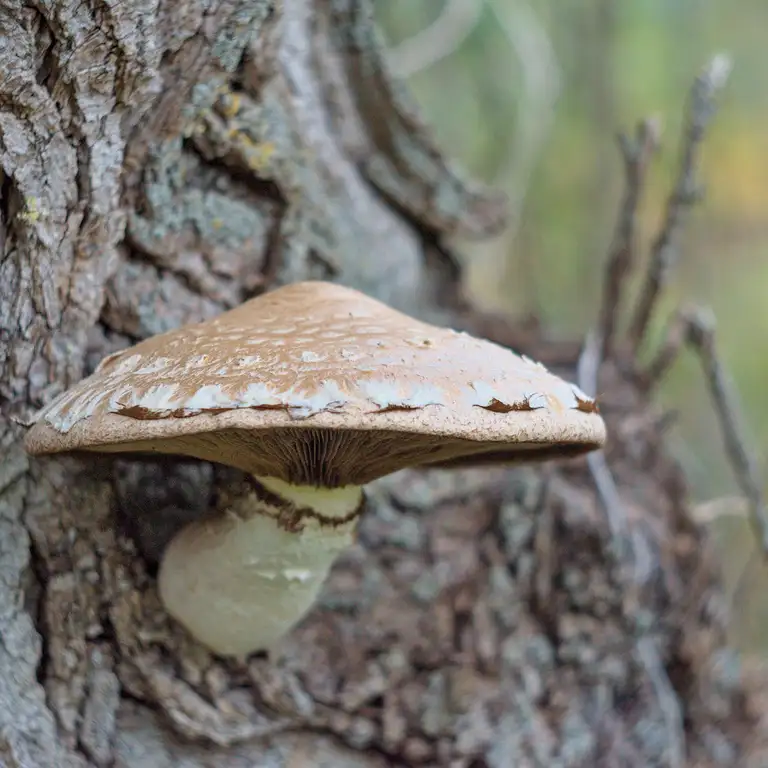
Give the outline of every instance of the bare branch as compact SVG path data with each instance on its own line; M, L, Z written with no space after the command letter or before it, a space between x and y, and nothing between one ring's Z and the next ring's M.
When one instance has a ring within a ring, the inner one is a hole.
M586 455L587 463L607 519L617 558L620 563L631 563L633 570L633 583L637 585L645 583L652 574L653 564L649 559L647 552L638 550L634 545L627 514L616 483L610 470L603 451L597 451ZM596 395L598 374L601 363L599 338L594 334L589 334L578 362L577 375L578 386L587 394L591 396Z
M720 497L712 499L696 504L691 510L691 515L696 522L705 525L710 525L721 519L730 517L737 518L747 518L749 514L749 504L747 500L739 496L731 497Z
M648 581L653 571L654 564L648 551L635 546L625 507L603 451L596 451L587 455L587 462L608 521L621 573L626 562L631 561L633 578L627 586L625 598L628 603L637 599L639 588ZM670 747L669 764L673 768L682 768L685 764L686 744L681 711L677 699L654 642L646 635L641 635L636 644L637 656L644 667L663 712ZM595 394L601 359L599 337L591 333L587 338L578 366L577 381L580 388L591 396Z
M699 356L720 424L727 453L733 467L739 485L750 505L750 520L762 550L768 557L768 511L762 489L762 483L758 469L752 458L754 451L747 449L748 442L742 421L741 410L735 388L718 355L715 344L715 322L711 313L700 311L692 316L689 327L688 342Z
M482 14L485 0L446 0L439 16L431 25L393 47L388 51L387 60L390 70L394 75L405 78L432 66L458 49L476 26Z
M649 388L658 383L686 345L697 354L702 366L723 436L726 452L734 470L739 487L749 503L750 520L762 550L768 557L768 511L762 489L763 484L757 467L752 458L754 451L749 450L737 394L730 378L717 352L715 342L715 320L710 310L689 308L681 311L670 324L665 343L640 380Z
M629 340L632 351L636 353L646 334L654 309L678 257L677 238L686 214L702 198L702 191L696 179L696 171L699 150L707 128L715 112L717 95L724 86L730 73L731 63L727 56L717 55L705 68L696 80L690 92L681 160L676 184L667 204L665 221L652 249L651 259L645 281L629 331Z
M598 323L598 337L602 340L602 358L610 357L620 308L624 284L634 265L635 259L637 213L645 182L647 168L659 144L660 124L658 120L646 119L637 124L634 137L622 133L617 137L624 165L625 190L611 249L605 271L602 303Z
M607 464L603 451L596 451L587 455L587 462L607 518L612 537L617 546L619 559L623 561L627 553L627 544L630 540L628 519L619 494L618 488ZM582 391L592 397L596 396L598 376L602 360L599 337L592 333L587 335L577 368L577 384Z
M653 389L662 381L684 347L689 344L690 328L696 312L694 308L683 308L674 315L668 326L662 342L652 360L645 369L636 373L637 379L646 390Z

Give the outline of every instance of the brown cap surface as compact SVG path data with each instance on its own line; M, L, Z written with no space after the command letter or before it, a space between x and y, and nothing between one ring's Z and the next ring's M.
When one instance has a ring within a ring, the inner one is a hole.
M529 460L579 454L602 446L606 429L593 401L571 384L548 372L544 367L491 342L417 321L349 288L323 282L303 282L271 291L209 321L155 336L103 360L94 373L43 409L26 437L25 447L32 455L76 450L158 452L188 455L228 464L257 475L278 477L293 483L331 485L361 484L404 467L487 454L498 460Z

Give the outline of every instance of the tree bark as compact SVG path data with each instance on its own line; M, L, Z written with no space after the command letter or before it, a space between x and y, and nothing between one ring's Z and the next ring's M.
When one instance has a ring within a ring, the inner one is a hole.
M466 180L439 154L403 87L389 79L367 0L130 0L0 1L0 447L0 766L228 767L279 766L579 766L734 765L744 757L755 718L735 660L724 645L722 601L708 546L688 517L684 483L641 396L614 371L606 413L614 435L609 455L629 517L636 564L649 570L641 587L630 588L584 462L542 469L405 473L375 484L357 544L334 569L319 604L289 638L280 663L254 657L246 667L211 657L168 619L157 600L154 577L158 556L175 529L242 491L239 474L199 462L62 458L29 461L22 449L23 423L36 409L92 370L102 356L150 335L218 313L265 289L310 276L339 280L424 319L457 323L544 356L552 348L472 311L462 296L460 269L443 243L446 235L484 236L503 225L503 201Z

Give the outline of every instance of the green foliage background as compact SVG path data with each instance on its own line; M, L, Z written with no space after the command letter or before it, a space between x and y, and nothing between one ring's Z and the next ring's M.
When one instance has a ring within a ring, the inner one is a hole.
M517 227L491 243L461 245L475 294L487 307L520 311L536 310L555 332L570 335L586 331L593 319L622 186L622 168L614 137L618 129L631 129L640 117L659 116L663 129L661 151L648 184L642 218L642 236L649 245L658 226L677 161L684 102L694 77L713 55L725 51L733 60L733 71L704 148L700 176L706 187L707 197L691 218L681 243L681 263L656 319L654 338L660 338L666 319L683 300L711 305L717 315L720 350L739 390L761 466L765 469L768 436L768 290L768 44L768 2L755 0L478 0L482 13L463 42L433 64L411 74L408 81L443 146L476 175L512 192L520 182L519 158L534 158ZM680 423L672 435L672 447L685 466L696 498L705 499L737 492L697 363L686 353L665 384L659 398L680 410ZM559 88L549 127L531 134L545 137L539 148L519 136L538 96L526 94L524 67L503 25L531 14L554 52ZM429 26L442 12L444 0L375 0L376 11L398 67L409 65L397 59L398 44ZM725 551L726 558L744 559L745 536Z

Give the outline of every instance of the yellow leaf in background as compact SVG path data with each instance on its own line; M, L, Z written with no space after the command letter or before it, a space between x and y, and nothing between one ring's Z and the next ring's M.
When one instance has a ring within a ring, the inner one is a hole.
M736 220L760 223L765 221L768 196L768 136L761 121L753 118L750 124L723 125L707 146L703 176L706 186L708 208L716 215L720 214Z

